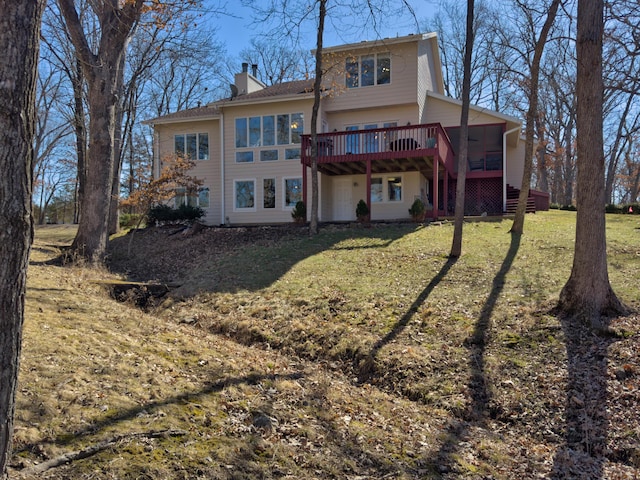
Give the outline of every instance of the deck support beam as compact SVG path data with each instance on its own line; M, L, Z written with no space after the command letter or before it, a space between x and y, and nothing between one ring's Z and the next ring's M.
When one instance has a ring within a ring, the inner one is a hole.
M433 219L435 222L438 218L439 200L439 180L438 176L439 170L439 162L437 158L434 158L433 165L433 193L432 197Z

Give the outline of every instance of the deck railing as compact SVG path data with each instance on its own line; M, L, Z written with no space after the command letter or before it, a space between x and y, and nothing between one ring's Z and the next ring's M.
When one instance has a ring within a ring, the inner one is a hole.
M432 155L437 156L439 160L449 171L453 171L453 151L448 136L440 124L421 124L396 127L339 131L317 134L318 156L318 163L327 163L364 160L382 160L403 157ZM306 165L311 165L311 135L302 135L302 162Z

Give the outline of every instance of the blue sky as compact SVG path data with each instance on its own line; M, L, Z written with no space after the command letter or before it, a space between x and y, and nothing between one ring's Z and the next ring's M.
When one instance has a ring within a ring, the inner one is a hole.
M242 6L240 2L236 0L233 4L227 3L227 10L234 16L221 16L212 21L219 40L225 43L229 56L236 57L242 49L248 46L251 38L260 34L260 26L252 24L252 9ZM372 40L378 37L390 37L403 36L412 33L418 33L415 21L407 15L403 18L387 19L387 25L383 26L378 34L371 29L346 29L338 34L330 21L326 24L325 29L324 46L331 46L364 40ZM426 0L407 0L413 7L420 25L437 10L437 3ZM315 48L315 33L310 25L303 47L310 49Z

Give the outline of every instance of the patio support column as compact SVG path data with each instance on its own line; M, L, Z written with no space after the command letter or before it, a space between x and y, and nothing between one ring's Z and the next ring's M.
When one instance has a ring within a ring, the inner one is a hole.
M433 214L432 216L434 221L438 219L439 199L439 181L438 177L439 163L438 157L434 156L433 161L433 193L432 198Z
M371 219L371 194L370 196L371 188L371 160L367 160L366 167L366 193L365 191L366 198L366 202L369 212L369 219Z
M443 204L445 217L447 215L448 209L448 186L449 184L448 179L449 175L445 168L445 175L443 181Z
M302 197L306 207L308 203L307 196L308 185L307 184L306 165L302 162L302 189L303 187ZM307 212L311 212L309 208L307 208Z

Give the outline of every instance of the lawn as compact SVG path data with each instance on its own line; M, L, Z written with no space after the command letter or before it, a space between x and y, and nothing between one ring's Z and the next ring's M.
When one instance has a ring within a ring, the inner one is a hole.
M392 479L637 478L640 473L640 326L636 315L612 320L616 335L596 336L554 314L553 307L571 268L575 213L554 211L527 216L525 236L511 236L509 220L465 223L463 256L455 262L447 259L453 227L448 223L425 225L326 226L312 239L299 227L208 229L188 237L171 228L143 230L113 239L109 260L111 272L48 262L73 235L51 227L38 229L30 268L23 358L17 417L14 467L42 478L281 478ZM634 309L640 308L640 219L630 215L607 216L610 281L615 291ZM103 281L125 276L136 280L166 282L174 287L168 296L146 310L110 299ZM90 448L88 457L38 474L36 464Z

